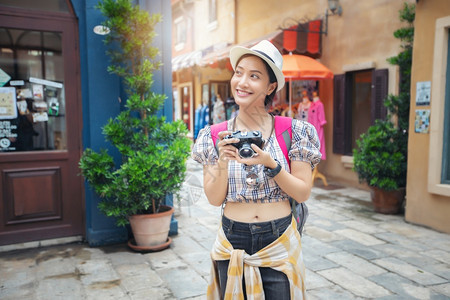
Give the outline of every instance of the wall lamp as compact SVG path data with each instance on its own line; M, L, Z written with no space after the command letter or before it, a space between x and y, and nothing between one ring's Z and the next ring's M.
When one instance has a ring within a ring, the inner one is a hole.
M339 2L339 0L328 0L328 8L326 8L325 13L325 30L323 31L327 36L328 28L328 16L337 15L341 16L342 14L342 8Z

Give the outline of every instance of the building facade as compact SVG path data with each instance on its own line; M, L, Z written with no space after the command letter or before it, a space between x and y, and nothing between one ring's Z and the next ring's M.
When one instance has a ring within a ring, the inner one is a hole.
M411 102L408 156L407 197L405 219L410 222L424 225L450 234L450 90L450 7L448 1L432 0L420 0L416 5L415 29L413 59L411 82Z
M114 220L103 215L97 208L99 200L80 175L78 164L83 149L89 147L97 151L103 148L119 156L104 139L102 129L107 120L117 115L122 108L118 98L125 99L122 85L118 77L107 72L109 63L100 25L104 18L96 7L99 1L83 0L7 1L0 1L0 212L0 246L27 243L38 246L41 241L62 238L66 241L86 239L91 245L97 245L127 241L128 233L126 228L117 228ZM171 81L171 8L169 2L161 0L135 1L151 13L161 13L165 21L158 25L155 44L161 51L161 59L165 65L155 75L154 91L168 95L168 99L161 113L172 119Z
M367 185L359 183L357 174L353 170L353 160L352 151L359 136L377 119L386 116L386 110L382 103L387 94L398 94L399 84L399 68L387 63L387 58L395 56L402 50L400 41L393 36L393 32L406 25L399 20L399 12L406 3L417 4L417 14L413 73L430 81L434 73L432 60L434 48L433 31L435 19L447 16L446 0L398 0L386 1L378 0L360 1L340 0L336 8L324 0L288 1L216 1L212 0L171 2L173 11L184 4L192 20L190 33L194 45L191 52L181 55L174 50L173 78L174 106L184 106L183 101L189 99L190 109L185 115L179 114L174 118L189 118L191 133L194 139L200 127L212 122L214 104L219 92L222 99L231 96L228 85L232 72L227 58L230 47L234 45L250 46L263 39L270 39L284 55L293 37L289 30L295 29L296 48L294 52L315 58L334 73L334 80L296 81L290 83L277 95L279 103L287 105L290 93L294 107L301 101L300 91L306 87L316 90L324 106L326 123L324 129L326 159L319 164L318 169L329 181L367 189ZM423 149L428 149L429 137L433 139L433 117L431 125L431 134L417 134L414 130L416 107L411 101L410 134L406 220L425 225L446 232L450 231L449 221L444 220L450 206L447 189L450 185L441 183L441 173L448 169L448 150L441 151L438 156L429 157ZM440 195L426 191L430 186L419 167L427 169L440 164L439 168L433 167L433 177ZM310 49L315 37L307 37L318 32L311 27L314 21L320 21L319 51L314 54L303 49ZM435 138L440 142L437 149L448 148L448 142L443 137L444 117L440 118L438 129L441 130ZM423 212L420 207L424 203L430 204L428 215L429 220L422 220ZM415 48L428 48L419 59ZM183 98L181 88L187 87L189 97ZM437 111L448 114L442 102ZM416 81L413 77L412 100L415 95ZM418 66L427 67L427 72L416 71ZM209 109L209 120L203 120ZM426 21L421 21L422 15L427 15ZM429 27L427 32L423 27L425 23ZM421 185L416 184L419 177L422 181Z

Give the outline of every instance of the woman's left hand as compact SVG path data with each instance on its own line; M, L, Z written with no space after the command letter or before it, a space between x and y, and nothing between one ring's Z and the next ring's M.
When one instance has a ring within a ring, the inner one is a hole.
M237 148L234 156L236 161L243 164L250 165L256 165L261 164L267 167L272 168L276 167L276 161L272 158L268 152L264 151L256 145L255 144L251 144L252 149L257 153L251 158L241 158L239 154Z

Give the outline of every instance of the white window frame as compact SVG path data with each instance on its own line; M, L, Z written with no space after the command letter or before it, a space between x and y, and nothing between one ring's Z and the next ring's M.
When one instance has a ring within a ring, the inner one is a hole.
M442 166L442 161L444 132L445 104L446 72L447 63L450 23L450 16L436 19L434 50L433 70L432 83L432 98L430 128L429 158L428 171L428 192L445 196L450 196L450 184L441 184Z

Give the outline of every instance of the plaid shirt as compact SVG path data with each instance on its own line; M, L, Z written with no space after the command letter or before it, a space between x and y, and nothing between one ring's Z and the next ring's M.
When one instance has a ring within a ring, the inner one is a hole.
M269 202L288 201L290 196L283 192L274 179L267 176L263 173L264 165L259 165L255 166L256 171L260 183L257 186L247 185L246 180L247 173L253 168L250 166L246 166L235 161L229 161L228 166L228 192L225 201L236 202ZM320 146L319 138L315 129L311 124L300 120L293 119L292 126L292 143L288 155L291 161L300 161L309 162L313 169L320 161L321 155L319 150ZM196 161L204 165L217 164L218 158L218 154L213 144L210 125L200 131L192 152L192 158ZM263 150L269 152L272 157L277 160L286 171L290 172L289 165L284 156L276 138L274 132L266 142ZM228 130L232 132L232 119L228 123Z

